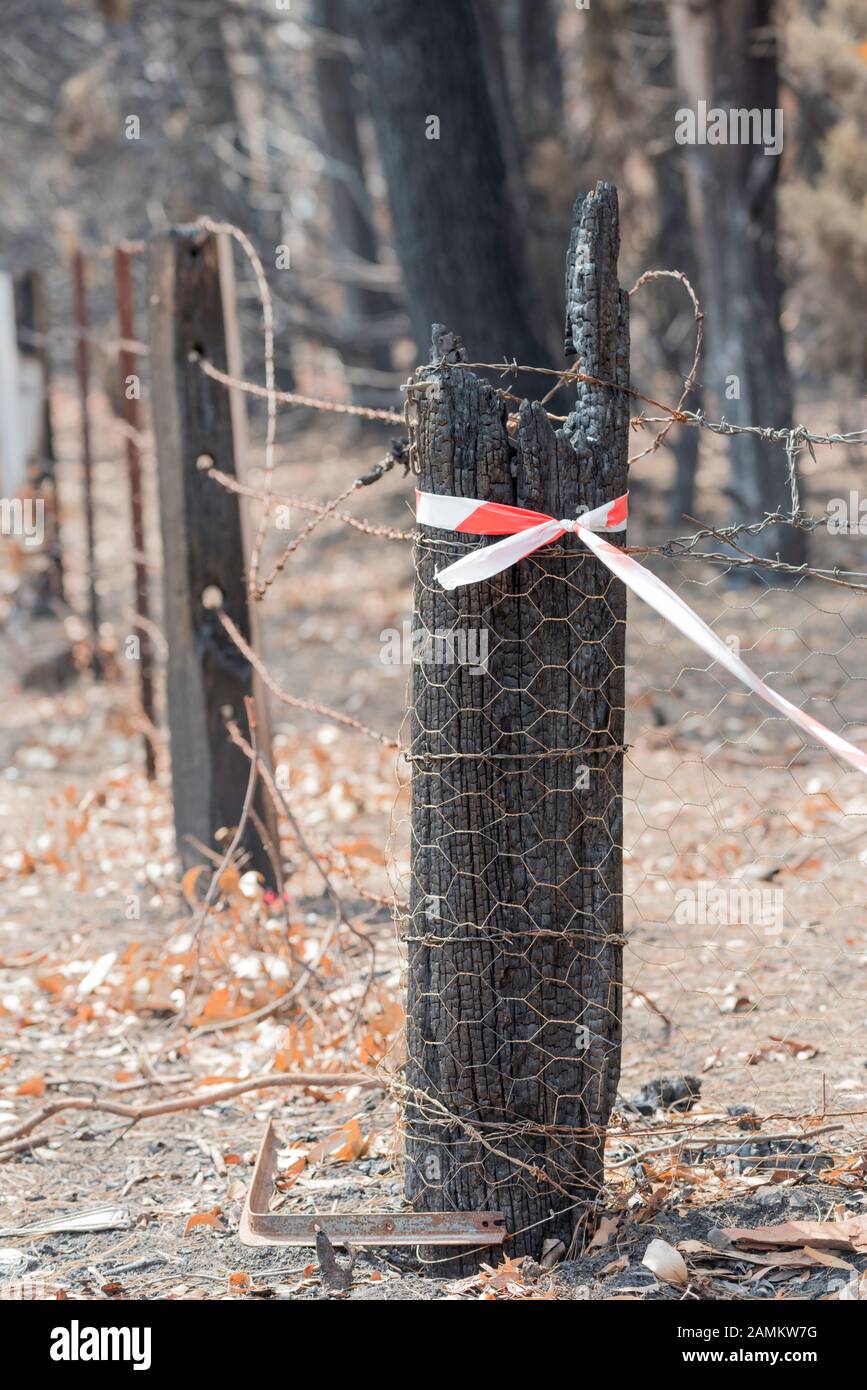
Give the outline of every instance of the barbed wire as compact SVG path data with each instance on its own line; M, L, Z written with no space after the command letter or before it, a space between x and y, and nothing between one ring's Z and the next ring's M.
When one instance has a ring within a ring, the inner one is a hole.
M317 702L290 695L279 685L257 653L249 645L236 625L223 609L216 609L217 616L228 635L271 692L281 703L320 715L362 734L387 748L399 749L398 741L373 729L354 718Z
M265 381L267 416L264 461L265 487L265 499L251 551L248 572L248 588L251 594L258 591L258 567L270 517L276 433L276 378L274 354L275 338L273 300L262 262L248 235L238 226L229 222L219 222L205 216L196 223L211 234L228 236L241 247L253 272L262 313L263 325Z
M234 377L222 371L200 356L195 356L195 360L206 375L226 386L259 398L272 399L277 403L292 405L335 414L355 417L368 420L399 424L403 423L403 416L393 410L356 405L284 390L276 390L270 393L266 387L248 380Z
M362 533L372 537L411 543L416 535L415 530L403 531L379 525L335 509L340 504L337 498L324 503L299 498L295 495L272 493L275 503L341 522ZM246 484L214 467L209 466L203 470L206 475L231 492L253 499L262 500L265 494L260 490Z

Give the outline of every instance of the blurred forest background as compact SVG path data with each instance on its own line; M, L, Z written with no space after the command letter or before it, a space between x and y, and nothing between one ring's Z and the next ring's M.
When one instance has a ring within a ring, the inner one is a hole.
M260 251L277 299L280 383L296 381L367 404L393 404L408 369L428 355L430 322L440 321L464 337L472 359L562 365L562 272L573 200L601 177L618 183L624 241L621 278L627 287L647 267L680 268L694 281L708 318L706 352L693 405L734 422L787 428L803 399L822 399L824 428L854 429L867 371L867 14L862 0L449 0L433 5L405 0L3 0L0 42L2 165L0 177L0 254L9 269L39 268L49 281L57 321L69 324L67 252L149 233L206 212L245 228ZM690 299L674 281L647 287L633 303L633 377L639 388L675 401L691 362L695 327ZM783 108L786 136L779 159L756 146L708 149L677 144L675 112L703 98L709 106ZM786 502L781 477L772 477L756 440L731 442L729 498L735 520L752 520ZM670 517L679 520L692 504L700 430L680 430L672 440ZM258 321L251 284L245 290L252 326ZM726 380L738 379L739 398L724 398Z

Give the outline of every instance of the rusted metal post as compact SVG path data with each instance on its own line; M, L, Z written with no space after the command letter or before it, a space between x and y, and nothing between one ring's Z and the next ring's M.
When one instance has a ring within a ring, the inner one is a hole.
M73 258L73 284L75 323L77 332L75 359L80 401L81 423L81 451L84 496L89 620L93 645L91 663L94 674L98 676L102 673L99 649L99 606L96 575L94 503L93 484L93 463L89 405L90 360L88 335L89 330L86 263L82 250L76 249Z
M135 609L138 620L139 658L139 689L142 712L148 723L144 736L146 774L150 781L157 775L153 735L155 723L152 653L149 631L150 615L142 491L141 456L139 444L140 418L139 379L136 372L133 284L130 252L120 244L115 250L114 263L118 325L121 342L118 359L120 399L126 426L126 452L128 471L135 586Z

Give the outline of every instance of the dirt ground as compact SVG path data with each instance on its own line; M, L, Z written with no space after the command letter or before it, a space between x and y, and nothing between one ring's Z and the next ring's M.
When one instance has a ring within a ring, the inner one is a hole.
M400 1131L393 1098L354 1086L252 1091L196 1110L137 1121L102 1111L67 1111L47 1120L0 1165L0 1279L7 1297L156 1298L665 1298L685 1296L640 1262L651 1240L685 1243L692 1297L833 1298L865 1268L864 1255L757 1263L722 1253L717 1228L864 1213L865 1041L867 793L860 776L818 753L634 601L630 606L625 853L628 951L622 1101L608 1145L609 1184L587 1229L585 1253L548 1269L510 1265L461 1284L441 1279L410 1250L360 1253L347 1291L328 1289L312 1250L244 1248L236 1230L263 1124L273 1116L282 1144L280 1210L400 1210ZM0 1130L10 1131L42 1107L73 1095L140 1105L272 1073L359 1071L400 1056L401 954L389 902L406 874L405 789L392 751L316 714L274 703L276 766L310 843L335 878L362 938L335 928L317 871L287 833L292 873L285 913L244 880L227 884L224 903L194 940L174 850L165 745L155 786L145 782L135 704L136 664L125 656L131 592L125 477L105 401L98 401L97 550L110 676L100 683L84 672L57 692L21 688L22 676L58 632L24 627L6 602L0 752ZM405 713L409 667L382 663L383 634L410 617L411 548L328 522L298 550L263 605L265 652L275 680L294 695L326 703L393 737ZM734 587L720 568L661 561L661 573L759 672L855 743L867 744L867 598L811 579L791 589ZM281 423L277 490L324 501L384 453L388 434L323 418ZM811 1160L788 1170L765 1157L752 1165L689 1142L697 1134L761 1137L732 1127L732 1106L751 1107L767 1134L815 1134ZM80 494L73 405L59 400L63 524L73 606L84 612ZM672 530L663 513L671 460L663 451L635 468L630 542L655 544ZM653 1078L689 1075L702 1083L686 1128L662 1111L640 1118L627 1102ZM395 471L352 503L354 514L409 530L412 483ZM852 462L840 450L804 465L815 511L852 485ZM708 446L697 516L725 517L721 455ZM298 958L328 977L329 991L298 990L302 1014L268 1009L299 976ZM864 542L842 537L820 562L857 570ZM148 461L150 567L159 574L152 459ZM693 910L709 889L722 890L737 913ZM78 1218L84 1230L27 1233L28 1224ZM370 943L376 951L372 988L362 991ZM13 557L5 555L5 593L16 585Z

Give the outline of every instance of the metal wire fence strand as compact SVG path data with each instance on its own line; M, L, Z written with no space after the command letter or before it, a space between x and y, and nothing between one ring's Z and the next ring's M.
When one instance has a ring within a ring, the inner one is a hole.
M277 683L265 664L252 649L225 610L217 609L217 615L222 625L238 649L258 673L269 690L281 703L319 715L365 736L387 748L399 749L398 741L374 730L350 716L314 701L292 696Z
M271 494L273 477L277 411L275 394L276 382L274 353L275 345L273 300L261 260L247 234L233 223L219 222L205 216L196 224L213 234L231 237L241 247L253 271L263 319L264 359L267 415L264 464L265 486L265 498L251 552L248 573L248 588L251 594L256 593L261 550L265 540L272 507Z
M630 458L630 465L657 451L664 442L675 422L681 419L683 408L687 399L694 388L702 353L704 314L694 288L685 274L678 270L648 270L641 275L629 292L630 298L646 284L661 278L674 279L683 285L692 302L696 327L696 333L692 365L684 381L683 389L677 405L672 412L668 421L657 434L649 447Z
M340 504L338 499L322 503L274 492L272 496L274 502L322 517L328 517L371 537L411 543L416 532L386 527L335 509ZM265 496L262 491L245 484L216 468L210 466L203 471L220 485L228 490L253 499L261 499Z
M204 373L224 385L263 399L273 398L274 402L308 408L316 411L348 416L374 421L399 424L403 423L403 416L397 412L383 408L367 407L315 397L299 393L280 390L269 393L267 388L256 383L229 375L203 359L199 359L199 366Z

